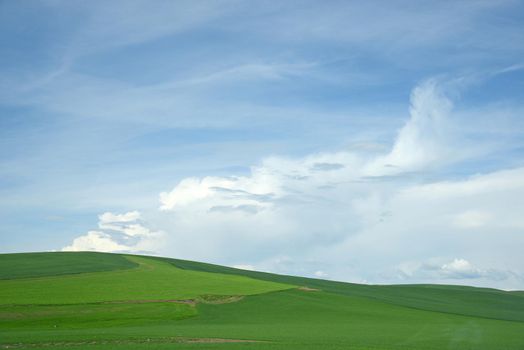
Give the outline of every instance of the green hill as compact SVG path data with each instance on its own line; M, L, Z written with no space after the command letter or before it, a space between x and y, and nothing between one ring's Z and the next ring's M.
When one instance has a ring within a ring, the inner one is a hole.
M491 289L439 285L371 286L304 278L241 270L220 266L181 260L141 256L94 253L30 253L0 255L0 348L95 349L371 349L524 349L524 298L522 292L507 292Z
M166 261L177 267L188 270L227 274L240 275L262 280L309 287L332 293L351 296L359 296L376 299L385 302L419 309L507 320L524 321L524 304L522 298L524 292L507 292L494 289L469 287L464 286L428 285L365 285L339 282L291 276L279 275L261 272L236 269L228 267L177 259L157 258Z
M291 288L292 286L279 283L257 280L242 276L185 270L177 268L163 261L134 256L125 257L136 265L136 268L123 270L40 277L34 278L4 280L0 282L1 290L1 303L18 305L29 304L72 304L117 301L168 300L176 299L185 300L207 294L220 295L250 295Z

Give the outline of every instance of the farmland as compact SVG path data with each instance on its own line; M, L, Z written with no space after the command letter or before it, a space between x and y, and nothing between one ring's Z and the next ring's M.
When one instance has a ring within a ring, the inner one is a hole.
M524 296L520 293L468 287L429 285L389 286L371 286L269 274L181 260L127 255L91 253L0 254L0 348L108 349L394 349L524 349Z

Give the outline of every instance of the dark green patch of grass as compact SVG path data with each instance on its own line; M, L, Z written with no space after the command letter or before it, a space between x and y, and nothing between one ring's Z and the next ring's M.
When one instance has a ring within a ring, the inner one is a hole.
M366 298L319 292L307 292L291 290L248 297L237 303L222 305L198 305L200 316L182 321L186 336L198 336L204 333L210 336L220 335L224 337L265 339L289 344L291 349L309 346L320 348L342 348L347 347L393 349L524 349L524 323L486 319L420 310L393 305Z
M109 271L127 269L138 267L138 265L121 255L91 252L55 252L51 253L32 253L0 254L0 279L11 279L52 276L92 272Z

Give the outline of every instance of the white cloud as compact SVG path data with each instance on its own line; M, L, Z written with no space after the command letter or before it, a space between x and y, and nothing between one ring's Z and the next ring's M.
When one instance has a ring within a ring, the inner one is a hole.
M109 252L128 251L129 247L118 243L114 241L112 237L108 234L104 232L98 231L88 231L88 233L82 236L80 236L74 239L71 245L62 248L62 251L90 251Z
M434 81L430 81L416 88L412 96L412 105L408 122L400 131L391 152L385 155L369 159L358 153L349 151L334 153L314 154L301 159L288 159L277 157L266 158L259 166L252 167L250 176L189 178L182 180L172 191L160 193L161 210L176 210L190 205L203 206L208 209L218 206L227 206L231 208L242 205L251 205L263 208L271 207L278 201L300 197L305 198L299 194L323 196L329 186L339 187L340 184L355 181L365 181L371 178L392 175L399 175L434 165L452 161L445 149L452 146L450 140L440 135L446 133L443 126L451 104L438 90Z
M227 178L215 177L206 177L202 179L194 178L189 178L182 180L171 192L164 192L160 194L161 210L173 210L194 205L204 204L207 210L223 205L232 206L247 206L247 205L264 207L274 193L273 191L278 187L277 179L266 173L266 169L262 168L254 168L250 177L231 177Z
M441 266L440 270L446 277L451 278L477 278L482 275L482 271L476 268L468 261L464 259L454 259L454 260Z
M264 211L266 216L279 221L289 221L294 226L293 218L299 221L304 219L293 216L301 216L308 210L317 211L317 215L356 216L363 217L369 210L369 205L376 206L385 192L389 192L391 186L384 182L405 176L413 171L452 161L445 149L453 144L445 136L445 119L449 113L451 104L438 89L435 81L429 81L416 88L412 95L412 105L408 122L400 131L391 152L371 158L368 154L354 151L313 154L304 158L290 159L279 157L266 158L260 165L252 167L250 175L246 176L187 178L182 180L172 191L160 193L161 210L202 216L186 230L196 230L200 223L204 225L214 220L221 220L224 216L237 214L241 212L248 214L259 214ZM325 212L333 210L333 205L341 205L346 214ZM214 218L211 213L220 212L221 218ZM243 219L257 221L257 218ZM296 210L303 209L302 213Z
M130 222L139 220L141 216L139 212L137 211L133 211L123 214L114 214L110 212L106 212L100 215L99 214L99 219L100 223L108 224L113 223L115 223Z
M410 118L400 131L390 153L372 162L367 166L371 174L392 173L408 171L415 171L428 166L434 167L445 161L449 162L456 159L457 153L452 147L452 140L450 140L450 133L446 130L452 105L451 101L444 95L436 81L430 80L413 89L411 96Z
M113 252L150 252L156 250L161 242L164 233L160 231L153 231L143 225L141 221L141 214L137 211L133 211L122 214L114 214L110 212L106 212L100 215L98 226L102 231L90 231L86 234L78 237L74 239L71 245L62 248L63 251L90 251Z

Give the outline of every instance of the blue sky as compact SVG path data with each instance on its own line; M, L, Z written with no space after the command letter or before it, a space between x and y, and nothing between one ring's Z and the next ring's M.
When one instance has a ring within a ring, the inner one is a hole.
M0 3L0 251L90 250L144 252L285 273L370 283L458 283L524 290L524 218L524 95L524 4L519 1L289 1L278 3L271 1L88 1L5 1Z

